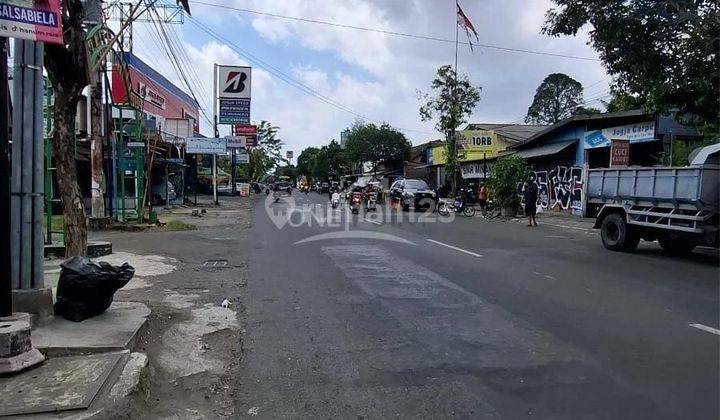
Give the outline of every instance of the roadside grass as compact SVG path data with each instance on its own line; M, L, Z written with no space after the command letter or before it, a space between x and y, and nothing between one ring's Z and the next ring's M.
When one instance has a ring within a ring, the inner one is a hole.
M193 224L174 219L169 221L163 226L163 230L172 232L181 231L196 230L197 226Z

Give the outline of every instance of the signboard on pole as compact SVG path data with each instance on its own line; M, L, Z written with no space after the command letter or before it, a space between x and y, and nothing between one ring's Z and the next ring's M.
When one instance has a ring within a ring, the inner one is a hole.
M610 164L610 168L624 168L629 166L630 148L630 140L626 139L611 139Z
M186 138L186 152L192 154L222 154L226 153L226 143L225 138L214 138L194 137Z
M249 124L250 120L251 88L251 68L242 66L228 66L218 65L216 89L216 98L218 101L218 114L217 116L219 124Z
M241 136L252 135L256 135L257 133L257 126L252 124L235 124L233 130L235 135Z
M61 0L46 0L42 1L26 0L0 0L0 36L5 37L17 38L47 43L63 44Z
M286 159L288 160L292 160L294 155L293 151L286 151Z
M249 124L250 120L250 99L224 99L220 98L218 106L218 124L235 124L239 123L244 124Z
M217 99L251 99L251 67L231 66L218 65L218 84Z
M246 138L243 136L227 136L225 137L226 141L226 146L228 149L235 148L245 148L246 146Z
M237 162L238 164L249 163L249 155L246 151L242 150L244 151L239 151L236 156Z

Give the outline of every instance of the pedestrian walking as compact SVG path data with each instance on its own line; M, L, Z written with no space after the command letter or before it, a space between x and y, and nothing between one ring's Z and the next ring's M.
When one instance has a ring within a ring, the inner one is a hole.
M536 217L538 190L537 186L533 180L529 179L525 183L523 190L524 206L524 210L525 214L528 218L529 223L527 227L537 226Z
M482 183L479 189L478 194L478 200L481 210L482 213L485 214L487 201L488 199L488 190L485 184L483 183Z

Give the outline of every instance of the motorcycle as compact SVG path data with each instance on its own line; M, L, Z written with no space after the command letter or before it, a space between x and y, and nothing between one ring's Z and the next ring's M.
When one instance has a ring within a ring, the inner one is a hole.
M360 208L362 204L362 193L360 192L353 192L350 200L351 210L353 214L359 214Z
M340 200L340 194L337 192L336 192L332 194L331 201L332 208L335 209L339 206Z
M366 212L370 210L375 211L377 210L377 194L373 191L366 193L365 204L365 208Z
M467 195L472 192L461 190L460 191L452 202L448 200L440 200L438 207L438 213L443 216L449 215L451 211L462 214L467 217L473 217L476 211L474 206L468 203Z

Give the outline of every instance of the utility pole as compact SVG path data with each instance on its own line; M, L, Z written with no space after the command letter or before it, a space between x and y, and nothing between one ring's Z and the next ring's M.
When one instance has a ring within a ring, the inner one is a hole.
M0 36L0 79L1 83L0 88L0 243L5 245L0 248L0 317L12 316L12 292L10 246L11 241L10 234L10 193L9 130L8 112L9 108L7 55L8 51L8 39Z
M214 138L220 138L218 127L218 100L217 96L218 88L218 65L214 63L214 83L213 87L214 91L213 107L214 111L213 118ZM212 172L213 194L213 201L215 205L219 204L218 198L217 185L217 155L213 153L212 156Z

